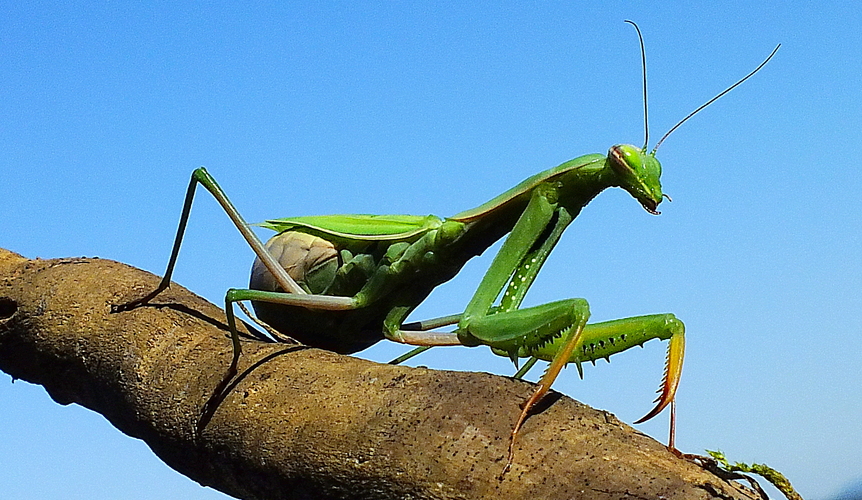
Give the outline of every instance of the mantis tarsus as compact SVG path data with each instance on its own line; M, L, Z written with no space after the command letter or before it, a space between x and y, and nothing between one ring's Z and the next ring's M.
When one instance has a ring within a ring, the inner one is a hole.
M684 349L684 324L670 313L588 324L589 306L585 299L569 299L521 309L523 298L566 228L589 202L606 188L617 186L627 191L652 215L665 197L660 184L661 166L654 154L663 140L683 122L761 69L776 51L756 69L679 122L648 153L645 146L614 145L607 154L584 155L533 176L482 205L449 217L397 215L339 215L294 217L269 220L259 225L277 232L264 246L204 167L196 169L192 174L168 267L159 287L143 298L115 307L116 312L143 305L169 286L197 185L202 184L218 201L257 255L248 289L228 289L225 301L234 354L221 390L236 373L241 350L232 303L251 300L258 318L277 331L305 344L342 353L355 353L385 338L414 346L485 345L516 362L523 356L551 361L513 427L506 470L511 465L516 437L533 406L544 396L565 364L598 360L656 338L669 341L666 367L656 406L636 423L651 419L672 402L680 379ZM436 287L454 277L468 260L478 255L505 235L506 239L462 314L406 324L405 319ZM646 123L646 71L642 37L638 28L644 69L644 115ZM452 332L436 332L436 328L457 324ZM672 423L669 448L674 448Z

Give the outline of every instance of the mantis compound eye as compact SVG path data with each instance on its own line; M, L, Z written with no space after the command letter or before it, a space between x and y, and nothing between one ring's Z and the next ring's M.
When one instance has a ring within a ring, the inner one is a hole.
M643 166L642 154L640 149L630 145L616 145L610 148L608 155L608 160L612 168L620 175L630 175L642 170Z

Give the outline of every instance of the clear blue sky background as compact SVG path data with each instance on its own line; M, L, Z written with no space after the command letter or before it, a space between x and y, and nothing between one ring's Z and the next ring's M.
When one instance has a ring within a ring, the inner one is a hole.
M527 299L532 304L568 297L589 298L595 320L672 311L688 324L688 350L679 397L678 447L690 453L720 447L734 460L766 462L786 473L808 500L829 500L862 481L858 453L862 446L862 306L862 173L858 149L862 143L862 14L856 2L745 2L657 5L652 2L475 3L455 7L426 2L377 6L359 2L240 6L216 3L147 2L5 3L0 22L0 245L30 257L100 256L163 273L189 173L205 164L249 220L326 213L405 213L449 215L484 202L527 176L577 156L643 140L639 52L635 31L622 20L637 20L647 41L652 142L684 115L759 64L778 42L784 44L775 59L758 75L678 130L659 150L665 190L675 199L655 218L619 189L605 192L572 224ZM0 489L5 499L225 498L168 469L142 443L124 436L100 416L78 406L60 407L39 387L0 376ZM253 255L209 196L199 195L174 280L217 303L226 288L245 285ZM656 341L586 369L585 381L566 369L554 388L631 422L648 411L661 375L665 345ZM458 278L430 297L414 317L431 317L461 311L490 261L487 255L470 263ZM440 348L416 360L431 367L513 374L510 363L482 348ZM383 362L405 351L402 346L384 343L358 355ZM667 420L664 415L638 428L665 441Z

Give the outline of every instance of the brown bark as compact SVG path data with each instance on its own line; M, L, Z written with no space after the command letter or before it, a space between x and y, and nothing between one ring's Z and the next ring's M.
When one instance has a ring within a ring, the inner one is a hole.
M385 365L319 350L249 340L243 343L240 376L200 436L194 431L200 412L222 378L232 353L222 310L174 284L150 305L122 313L111 313L109 306L139 297L157 285L158 277L116 262L88 258L29 260L0 248L0 368L12 376L42 385L59 404L77 403L98 412L126 434L144 440L163 461L194 480L242 499L364 498L519 498L552 499L672 498L676 499L755 498L749 491L726 482L667 451L663 445L625 425L609 414L589 408L565 396L549 398L541 411L528 419L518 442L513 469L500 481L510 430L533 384L484 373L464 373Z

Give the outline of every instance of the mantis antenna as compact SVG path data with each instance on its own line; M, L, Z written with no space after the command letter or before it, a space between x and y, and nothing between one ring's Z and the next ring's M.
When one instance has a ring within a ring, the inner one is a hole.
M645 47L641 31L636 23L630 20L625 20L625 22L633 25L637 32L640 44L642 60L643 84L644 121L645 138L642 150L647 150L649 134L648 127L649 122L648 121L647 90L647 75L646 68Z
M768 57L758 66L752 71L744 77L702 105L697 108L681 120L675 125L658 141L656 145L650 153L650 155L654 156L657 150L664 140L681 125L696 114L739 85L755 74L764 67L775 54L782 44L778 44ZM644 62L644 77L646 73Z

